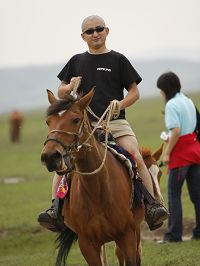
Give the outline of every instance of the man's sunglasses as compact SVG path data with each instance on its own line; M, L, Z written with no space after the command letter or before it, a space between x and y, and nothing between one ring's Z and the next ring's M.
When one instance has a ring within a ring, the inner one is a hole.
M82 33L84 34L87 33L85 34L90 35L94 34L95 30L97 33L103 32L106 27L102 26L97 26L95 29L91 28L90 28Z

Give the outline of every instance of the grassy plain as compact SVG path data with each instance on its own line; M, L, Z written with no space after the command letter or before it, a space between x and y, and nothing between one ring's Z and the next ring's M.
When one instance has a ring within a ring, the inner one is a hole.
M47 130L45 123L45 110L38 110L24 113L25 119L22 129L22 135L20 143L10 144L9 135L8 114L0 115L0 266L49 266L54 265L56 254L54 242L56 235L41 228L37 223L37 216L39 212L45 209L50 205L51 193L51 180L52 176L40 162L40 154ZM155 234L150 234L150 240L143 240L142 244L143 248L142 266L180 266L199 265L200 257L200 241L185 241L180 244L157 245L152 239L159 236ZM154 151L161 143L159 136L161 131L165 129L163 119L162 111L164 107L162 100L161 99L154 99L142 100L133 107L128 109L127 116L137 136L141 146L150 146ZM182 197L183 201L184 223L187 221L194 223L194 212L185 185ZM69 256L69 266L82 266L86 264L80 253L76 243ZM113 243L108 244L108 254L110 266L117 265L113 250ZM161 185L162 192L166 200L166 172L164 169ZM198 93L190 95L200 110L200 98ZM19 182L12 182L17 179L10 179L13 177L19 177ZM149 234L148 230L144 229L143 235L145 239L145 234Z

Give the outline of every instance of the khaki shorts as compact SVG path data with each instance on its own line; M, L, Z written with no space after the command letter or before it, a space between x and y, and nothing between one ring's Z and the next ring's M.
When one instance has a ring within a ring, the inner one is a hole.
M117 137L125 136L127 135L136 137L132 129L131 128L131 127L127 120L123 119L116 119L118 120L114 120L110 121L110 123L109 127L112 134L114 138L119 138ZM96 122L92 122L92 126L94 126L95 128Z

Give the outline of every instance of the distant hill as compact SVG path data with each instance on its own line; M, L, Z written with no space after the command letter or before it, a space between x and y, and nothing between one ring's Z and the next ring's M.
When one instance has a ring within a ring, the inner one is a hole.
M41 107L45 107L48 105L46 93L46 89L50 89L55 93L57 93L57 88L60 83L56 76L63 67L65 63L55 65L31 66L16 68L10 68L0 69L0 90L1 94L0 99L0 112L8 112L16 107L21 110L28 109L35 109ZM200 90L200 62L196 62L184 60L172 59L160 59L155 61L149 60L130 60L143 79L139 87L142 98L147 97L154 97L160 94L156 86L156 81L159 75L166 71L170 70L176 72L179 76L181 80L183 92Z
M156 83L159 76L164 72L168 71L172 71L176 73L180 78L183 92L192 91L200 91L200 61L198 62L182 60L168 59L159 59L161 60L149 61L140 61L133 63L138 71L142 75L143 80L140 87L141 91L141 95L144 97L154 96L159 94L159 90L156 89Z

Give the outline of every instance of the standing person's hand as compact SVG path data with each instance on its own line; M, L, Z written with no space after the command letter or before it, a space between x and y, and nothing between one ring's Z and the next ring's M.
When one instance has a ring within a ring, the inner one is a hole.
M164 165L168 165L170 161L170 157L169 154L165 153L164 154L162 160L162 161Z

